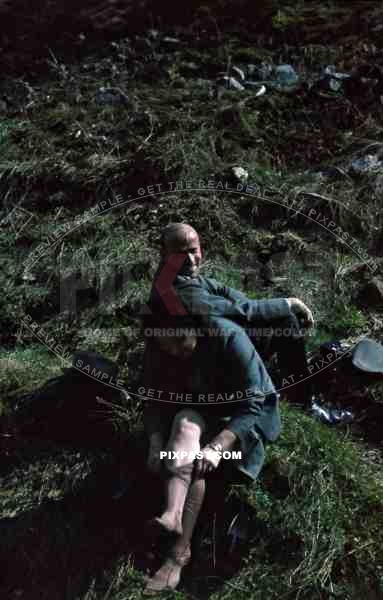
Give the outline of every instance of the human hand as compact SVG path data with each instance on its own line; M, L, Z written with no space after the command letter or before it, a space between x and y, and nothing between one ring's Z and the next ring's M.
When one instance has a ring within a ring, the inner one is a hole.
M203 454L203 458L195 458L195 473L197 477L202 477L215 470L218 466L222 457L220 452L214 449L209 446L205 446L205 447L199 451Z
M290 308L294 314L302 316L302 321L305 326L310 327L314 325L314 320L313 315L311 311L300 299L296 298L287 298Z

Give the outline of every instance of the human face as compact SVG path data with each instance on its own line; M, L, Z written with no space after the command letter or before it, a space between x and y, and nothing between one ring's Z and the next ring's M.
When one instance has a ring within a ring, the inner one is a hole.
M196 232L192 229L184 228L180 228L176 235L166 241L164 249L162 253L163 258L167 258L171 254L185 254L186 259L179 273L182 275L187 275L193 277L198 277L202 256L199 238Z
M196 348L197 344L197 337L194 335L184 335L180 336L161 336L157 338L157 340L161 350L174 357L185 359L190 358Z

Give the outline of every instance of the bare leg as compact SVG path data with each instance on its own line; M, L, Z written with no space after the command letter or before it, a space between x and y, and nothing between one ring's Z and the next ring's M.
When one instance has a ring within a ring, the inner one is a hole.
M187 555L189 559L191 555L190 545L195 527L203 502L205 496L206 482L204 478L198 478L191 483L185 503L182 519L182 535L177 538L171 550L171 555L176 559Z
M167 588L174 589L178 586L180 580L182 568L190 561L191 555L191 541L195 526L204 500L206 483L204 478L198 478L191 482L185 503L182 520L182 527L183 531L174 544L171 549L168 557L164 563L151 579L148 580L144 592L145 595L152 595Z
M176 475L169 478L166 490L166 505L164 513L156 520L165 530L179 533L176 541L170 551L169 556L153 577L147 580L147 584L144 591L144 595L152 595L166 588L175 589L180 581L182 567L188 563L191 557L191 551L190 544L194 529L205 495L205 480L201 478L191 480L191 472L189 482L183 473L183 479ZM200 448L200 436L205 423L201 420L197 421L192 411L182 411L176 416L167 449L178 451L181 447L186 452L198 452ZM186 468L189 464L179 465L169 464L170 468L176 472L178 466ZM185 439L187 444L181 442Z
M192 476L193 466L193 461L188 457L172 458L166 457L166 465L167 469L171 475L167 480L165 486L165 492L166 502L164 512L157 520L168 532L182 533L182 518L185 502ZM178 452L197 453L200 449L200 438L205 426L203 418L193 410L186 409L179 412L174 419L171 433L166 450Z

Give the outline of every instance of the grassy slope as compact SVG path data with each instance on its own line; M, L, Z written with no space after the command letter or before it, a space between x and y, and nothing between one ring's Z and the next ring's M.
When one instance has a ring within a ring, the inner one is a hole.
M137 377L142 347L140 334L121 338L124 328L135 324L134 313L146 298L157 259L156 237L161 226L174 219L192 222L201 233L206 251L206 272L241 289L245 271L255 267L257 255L269 251L274 238L291 253L277 261L278 274L290 277L285 284L247 290L253 296L297 295L313 308L319 324L311 345L336 334L351 337L366 331L374 317L378 336L382 329L379 316L361 310L352 303L353 283L341 273L359 259L306 219L298 219L276 204L235 194L176 192L126 204L96 217L66 237L64 244L50 251L33 266L26 280L22 262L33 248L62 225L113 194L134 198L140 186L221 175L234 163L249 169L250 180L273 189L277 201L299 189L319 193L330 200L316 200L316 210L328 215L367 246L373 226L380 226L380 197L373 192L371 181L343 180L327 183L304 171L317 164L341 163L369 141L382 141L380 107L358 100L346 108L343 99L329 98L310 102L298 96L268 95L260 100L227 92L220 103L211 98L207 84L196 85L195 77L210 77L226 66L229 55L235 64L272 56L277 60L293 60L290 54L298 53L300 70L311 70L328 61L348 67L371 57L365 38L354 29L355 15L337 4L319 8L315 3L301 4L300 10L271 11L274 45L255 47L245 27L210 44L190 42L183 50L158 52L149 63L142 62L145 52L122 40L109 47L111 51L70 66L52 58L50 75L28 88L18 83L20 97L34 102L26 112L15 109L0 122L0 179L5 215L18 203L33 217L20 234L5 222L1 229L0 242L5 259L2 306L1 388L3 413L8 411L16 394L33 388L60 371L60 362L19 325L22 316L30 313L71 352L76 348L95 349L118 361L126 379ZM188 592L202 597L210 592L220 597L289 598L378 598L383 592L382 538L383 474L375 453L322 426L288 406L283 406L284 432L279 442L268 449L268 467L255 490L238 490L256 507L259 529L249 556L238 575L228 582L197 576L187 582ZM16 560L4 583L4 594L15 598L15 590L24 590L25 598L137 598L143 582L126 549L123 509L108 504L102 518L89 522L80 501L67 511L60 500L92 472L92 457L79 453L46 453L29 463L28 450L20 455L17 468L4 477L0 500L3 515L15 519L5 524L5 561ZM76 316L60 313L60 274L77 270L86 273L96 293L80 297ZM96 296L104 278L122 268L140 273L100 308ZM130 97L129 109L96 105L95 94L100 85L119 85ZM296 196L302 214L312 206L312 197ZM331 46L323 48L320 37L331 22ZM301 40L297 50L283 47L282 41ZM63 568L58 569L51 555L61 555ZM207 17L205 25L217 33L217 24ZM97 508L97 502L90 497L83 506ZM281 483L289 493L280 498ZM118 512L120 521L104 514ZM365 16L372 10L365 2Z

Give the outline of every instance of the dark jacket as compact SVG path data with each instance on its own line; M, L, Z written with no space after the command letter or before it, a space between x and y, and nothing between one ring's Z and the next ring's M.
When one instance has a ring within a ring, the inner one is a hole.
M238 459L235 466L245 475L252 480L256 478L262 466L264 457L264 442L273 441L278 437L281 427L279 411L279 397L260 357L243 329L228 319L210 317L208 334L198 338L198 345L190 359L173 358L161 352L154 341L148 343L145 352L144 375L144 386L152 399L144 401L144 423L148 435L155 431L160 431L167 437L172 419L178 411L184 408L193 408L202 414L209 424L210 419L222 419L222 428L228 428L239 437L242 459ZM212 396L209 401L208 394Z
M244 327L260 321L268 322L279 318L291 316L291 312L287 298L282 298L255 300L249 298L244 294L213 279L200 276L194 278L178 275L174 280L173 284L162 289L160 294L154 283L152 288L149 304L153 306L153 310L166 306L167 310L174 308L173 315L177 310L180 304L174 302L175 291L187 314L217 317L224 317L230 319ZM162 269L161 265L155 276L155 283Z

